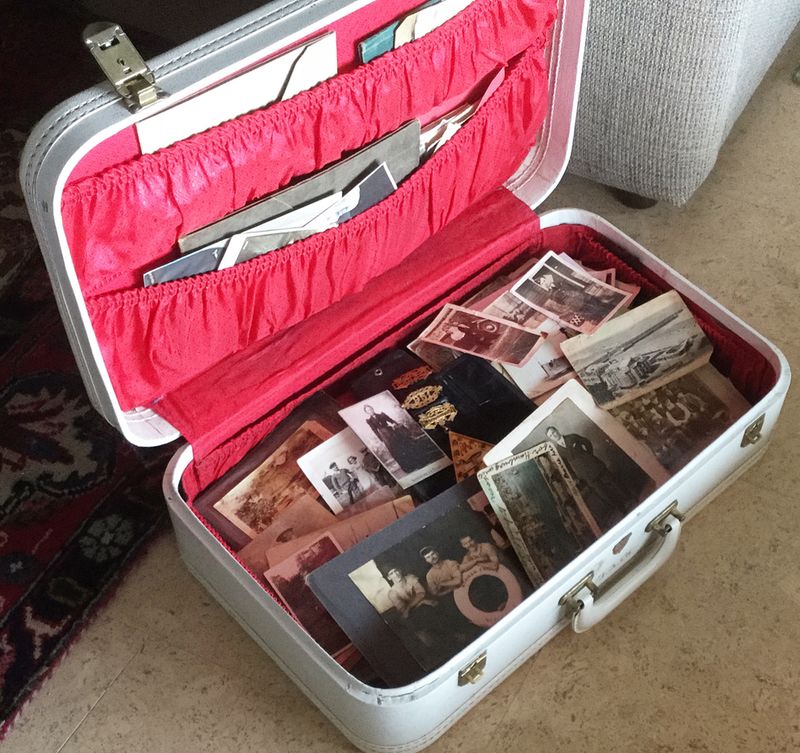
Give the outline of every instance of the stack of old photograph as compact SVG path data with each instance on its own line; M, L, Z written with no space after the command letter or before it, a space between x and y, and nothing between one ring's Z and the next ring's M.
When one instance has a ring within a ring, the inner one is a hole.
M327 393L318 393L290 415L237 466L196 500L195 509L235 552L240 562L331 656L358 677L373 684L396 686L412 682L438 667L496 623L623 518L734 423L751 406L710 362L714 348L682 299L674 290L640 303L640 287L617 277L618 269L589 269L567 255L551 251L488 283L466 300L446 303L405 349L391 349Z

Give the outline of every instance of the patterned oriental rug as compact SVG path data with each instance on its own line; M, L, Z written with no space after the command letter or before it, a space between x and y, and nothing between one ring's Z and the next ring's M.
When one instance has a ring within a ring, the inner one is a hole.
M3 104L0 108L0 737L26 699L44 679L110 592L124 570L156 530L165 526L166 518L160 483L164 467L175 446L144 451L132 447L91 408L66 338L47 275L26 212L17 179L18 159L28 128L56 102L36 97L35 86L21 87L18 99L10 85L20 85L6 67L0 78ZM27 43L9 31L0 43L3 61L30 60L31 56L2 46ZM78 86L60 92L80 91Z

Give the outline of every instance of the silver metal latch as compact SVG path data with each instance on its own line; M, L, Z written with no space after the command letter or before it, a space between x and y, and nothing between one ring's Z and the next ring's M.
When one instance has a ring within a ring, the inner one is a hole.
M109 22L92 23L84 29L83 36L84 42L106 76L121 96L130 111L135 112L156 102L163 93L157 86L154 75L121 27L117 24Z
M765 414L762 414L752 423L745 429L741 443L741 447L746 447L757 443L762 438L762 432L765 421Z

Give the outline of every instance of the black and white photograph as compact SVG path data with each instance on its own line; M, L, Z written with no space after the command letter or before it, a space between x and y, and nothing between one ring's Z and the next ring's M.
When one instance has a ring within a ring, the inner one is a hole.
M537 334L541 325L548 320L547 316L529 305L510 292L514 282L509 282L502 287L485 298L474 303L470 308L484 313L516 324Z
M502 366L506 376L517 385L527 397L534 398L551 391L570 379L576 376L571 364L562 352L561 344L574 334L551 319L540 326L540 332L543 336L543 343L530 360L522 367Z
M402 494L391 475L387 473L380 461L370 452L365 443L350 428L346 428L298 459L298 465L331 510L338 514L348 507L361 502L378 503L393 500Z
M564 342L561 347L581 380L599 405L609 409L630 401L700 367L709 361L713 347L676 291L670 291L617 317L591 335L576 336Z
M482 493L474 477L435 498L389 527L369 538L309 577L311 587L382 676L388 681L410 682L446 662L521 603L533 590L512 549L498 545L490 520L469 501Z
M404 490L453 464L449 458L402 407L392 393L386 390L340 411L340 415L359 439Z
M612 410L613 414L632 435L648 446L665 468L675 474L752 407L729 381L709 363L695 371Z
M648 448L634 437L610 414L596 406L589 393L575 381L571 379L484 457L487 466L549 442L558 453L593 518L603 531L607 530L633 509L670 476Z
M591 276L576 263L569 263L550 250L512 289L512 293L528 305L554 319L564 326L582 333L591 333L608 320L632 299L631 295Z
M305 548L264 573L265 579L278 595L290 612L310 635L332 656L336 656L350 647L350 640L328 613L309 588L306 581L308 575L322 565L338 556L342 550L338 543L329 533L324 533Z
M540 343L540 337L534 332L496 317L450 304L446 304L434 320L419 337L421 340L480 357L486 360L519 366L528 361Z
M479 472L478 478L492 507L502 523L527 574L535 586L540 586L600 537L607 529L595 516L584 496L578 488L577 479L565 463L554 442L546 441L530 449L505 459Z

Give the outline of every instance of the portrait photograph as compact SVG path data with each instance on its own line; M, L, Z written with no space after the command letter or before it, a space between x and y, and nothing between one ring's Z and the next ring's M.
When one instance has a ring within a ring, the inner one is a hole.
M592 276L576 263L567 261L550 251L513 286L512 293L528 305L554 319L564 326L582 333L591 333L612 317L631 300L632 296Z
M451 658L517 607L533 589L512 548L495 530L496 519L476 479L472 477L435 497L388 527L370 536L308 577L310 587L351 638L353 642L386 681L396 685L415 681Z
M384 391L340 411L340 415L357 437L377 459L382 467L405 489L451 465L451 460L425 432L389 391Z
M632 435L648 446L662 465L674 475L749 410L750 405L731 383L710 364L706 365L655 390L615 408L611 412Z
M324 533L305 548L264 573L264 577L290 612L310 635L330 654L334 656L350 648L350 641L309 588L306 582L307 576L322 565L338 556L342 550L338 543L330 534Z
M669 474L650 450L605 410L598 408L589 393L574 379L560 388L500 443L487 454L483 462L489 465L549 442L555 449L574 482L591 515L603 532L620 520L669 478Z
M450 304L446 304L431 324L420 334L420 339L441 346L477 356L487 360L519 366L524 364L531 356L540 343L538 334L515 324L496 317Z
M450 512L407 537L349 574L351 579L367 600L425 670L432 671L470 643L522 601L531 590L524 573L508 569L507 556L492 543L485 521L466 509L457 509Z
M562 349L581 380L599 405L610 409L634 399L698 368L709 361L713 347L676 291L670 291L617 317L593 334L573 337L562 344Z
M379 460L371 453L366 444L349 426L298 459L299 467L330 509L337 514L352 505L364 502L372 504L392 500L403 494L391 475L387 473Z

